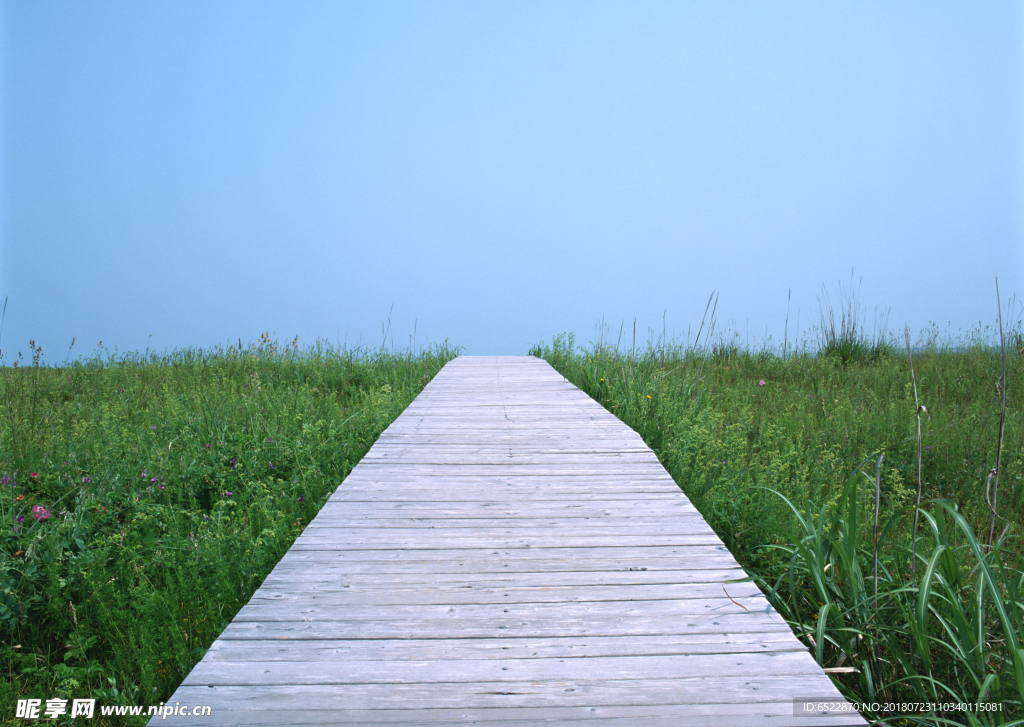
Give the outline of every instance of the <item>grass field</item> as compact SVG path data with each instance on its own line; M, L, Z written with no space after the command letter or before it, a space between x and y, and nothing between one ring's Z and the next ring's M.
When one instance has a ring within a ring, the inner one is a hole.
M456 350L444 345L416 355L277 345L266 334L257 345L208 351L179 351L169 355L102 355L66 366L44 367L35 348L33 365L0 367L0 520L0 588L0 662L7 667L0 691L0 721L13 718L17 698L96 698L100 704L153 705L166 700L384 428L396 418ZM89 724L125 724L125 718L97 719Z
M893 724L998 724L1024 718L1024 580L1021 535L1024 518L1024 341L1019 326L1006 333L1005 378L1000 347L980 330L961 340L941 342L934 333L915 343L912 362L900 340L868 340L844 331L823 338L815 351L751 351L727 340L692 346L648 345L642 352L599 344L583 350L567 335L532 350L643 436L673 477L850 699L858 702L999 703L1001 712L936 710L929 716L892 719L893 711L881 709L870 715ZM1005 393L1005 418L998 478L994 477ZM997 512L994 524L985 489Z

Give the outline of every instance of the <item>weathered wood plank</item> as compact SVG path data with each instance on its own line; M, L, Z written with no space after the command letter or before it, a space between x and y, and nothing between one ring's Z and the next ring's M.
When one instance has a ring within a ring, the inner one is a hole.
M283 644L275 640L218 640L207 653L209 660L239 663L252 659L259 661L320 661L333 657L360 660L374 659L387 661L449 658L455 653L466 659L509 659L661 655L684 654L801 651L806 650L781 631L733 634L703 634L637 635L625 637L572 637L550 638L418 639L413 640L361 639L309 640Z
M618 637L623 636L699 634L787 632L788 626L759 610L750 612L714 614L677 614L670 624L660 614L647 618L640 616L624 615L617 620L607 617L600 620L557 623L540 614L529 620L510 618L501 613L469 619L453 616L429 619L406 614L404 618L392 617L381 621L365 620L318 619L309 621L235 618L222 633L222 639L377 639L437 639L450 638L455 634L469 639L514 637L531 638L589 637L596 636ZM390 613L382 608L381 615Z
M721 599L726 591L723 583L655 584L632 584L588 586L578 585L521 587L511 586L486 586L470 587L463 585L439 586L424 590L421 584L416 587L404 588L397 583L387 584L386 589L363 587L349 583L330 582L320 585L297 579L285 582L276 582L270 587L265 583L249 604L272 602L292 606L312 600L321 606L375 605L381 603L410 605L421 604L466 604L590 602L626 602L656 600ZM740 583L728 587L728 596L750 608L743 599L763 595L754 584Z
M539 360L529 357L460 357L446 366L370 449L168 702L212 705L209 718L174 717L180 724L368 725L399 724L586 725L863 725L858 714L795 716L792 699L840 700L839 693L741 568L637 434Z
M251 710L273 709L281 713L281 724L288 724L287 711L309 708L311 703L330 710L357 710L394 709L400 704L417 705L416 709L461 709L563 707L619 707L625 716L647 711L629 708L697 705L720 706L729 714L756 715L757 711L739 706L780 703L779 694L796 694L798 699L830 697L817 678L767 675L725 677L712 675L704 677L685 677L654 680L638 678L591 682L569 678L526 683L490 682L443 684L432 683L361 685L267 685L257 688L211 685L185 686L168 703L178 700L185 704L215 704L226 710L240 703ZM754 718L742 724L759 724ZM792 716L792 701L787 700L789 709ZM866 724L863 720L852 724ZM833 696L834 701L845 701Z
M293 568L275 570L264 582L264 590L300 590L304 588L332 588L357 587L363 589L401 590L406 588L421 589L423 584L428 583L439 589L454 588L472 590L487 588L515 588L519 589L542 588L646 585L711 585L718 589L725 588L731 593L736 580L746 575L739 567L728 568L729 561L724 558L718 562L721 568L708 563L705 569L695 567L670 570L525 571L520 569L513 573L481 572L468 579L463 569L449 569L447 573L405 569L392 573L378 561L370 573L360 573L332 566L333 570L311 569L304 564L293 563ZM698 560L693 565L703 565Z
M190 673L182 685L249 686L266 686L285 683L293 685L448 684L483 682L506 683L561 680L569 669L575 680L594 682L620 678L629 674L643 674L645 679L671 679L683 672L721 674L744 672L798 677L814 665L813 658L807 651L775 651L634 656L630 655L552 658L533 657L521 659L500 658L468 659L455 649L444 656L435 653L434 658L421 660L358 660L346 656L335 661L331 670L325 670L320 660L257 660L251 658L241 662L205 661Z

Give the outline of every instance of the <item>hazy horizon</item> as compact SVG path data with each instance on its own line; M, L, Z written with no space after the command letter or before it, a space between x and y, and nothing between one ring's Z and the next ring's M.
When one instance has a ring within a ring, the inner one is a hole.
M916 339L933 322L950 337L997 322L995 275L1005 302L1024 291L1024 4L906 3L504 3L71 3L7 1L0 12L3 141L0 162L0 302L8 300L0 346L7 364L34 339L50 363L91 352L99 341L122 352L255 343L265 330L283 342L380 346L390 316L387 344L399 349L447 340L473 354L520 354L562 332L595 342L603 319L612 338L657 338L683 342L698 329L710 293L718 291L718 326L753 347L811 336L823 287L837 300L837 285L858 288L867 331L886 308L891 333L910 327Z

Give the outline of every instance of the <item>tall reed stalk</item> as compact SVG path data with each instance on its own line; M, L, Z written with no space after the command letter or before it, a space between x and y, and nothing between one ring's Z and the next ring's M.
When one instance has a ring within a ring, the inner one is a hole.
M996 522L998 515L998 491L1001 466L1001 459L1005 426L1006 399L1005 335L1003 331L1002 306L998 283L998 277L996 277L996 287L999 316L1000 350L1001 373L1000 380L1001 401L999 431L996 452L996 465L994 471L994 484L991 500L988 499L988 490L986 486L986 496L991 512L990 528L988 542L990 546L993 542Z
M922 407L919 403L916 377L914 372L913 357L911 350L909 328L905 326L905 340L913 385L917 430L917 493L912 534L911 567L912 574L916 574L917 559L916 554L916 547L918 528L918 517L922 494L922 439L921 416Z

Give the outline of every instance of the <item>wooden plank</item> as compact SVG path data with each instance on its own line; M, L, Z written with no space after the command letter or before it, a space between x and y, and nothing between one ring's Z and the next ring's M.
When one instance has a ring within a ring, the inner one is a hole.
M324 506L332 509L328 512L321 511L319 523L340 527L347 523L384 527L404 523L426 526L432 524L450 524L461 527L487 526L488 521L500 522L502 527L513 527L517 524L541 523L568 527L583 525L580 521L599 520L609 526L618 526L650 521L657 525L674 523L681 515L692 514L692 509L674 507L675 517L666 516L664 510L649 508L639 511L627 502L628 509L614 506L613 502L605 502L596 507L589 503L557 502L534 511L511 507L502 503L473 503L463 509L441 504L437 509L424 509L406 502L367 502L351 500L346 512L335 503Z
M800 651L805 650L781 631L733 634L686 634L616 637L509 638L409 640L363 639L309 640L284 644L276 640L220 640L213 645L208 653L209 660L242 663L251 658L261 661L323 661L334 657L361 660L375 659L388 661L407 660L419 661L444 655L459 654L461 658L478 659L511 659L616 656L627 654L632 656L686 654Z
M721 583L647 584L537 586L526 588L507 586L481 586L473 588L461 585L424 589L422 584L404 589L400 583L389 583L382 588L353 587L351 583L312 583L304 579L294 579L265 586L250 600L250 604L279 603L289 607L301 606L311 601L321 607L332 608L354 605L374 606L381 603L409 605L514 604L526 603L595 602L632 602L652 600L722 599L725 594L749 609L751 605L746 599L761 598L761 591L753 584L734 584L726 591ZM759 600L757 606L765 607Z
M678 518L656 517L645 518L601 516L564 517L558 516L505 518L465 517L407 517L373 518L368 515L357 517L331 513L326 515L321 511L318 522L323 525L346 529L412 531L437 530L439 535L443 533L481 530L490 531L495 530L525 534L532 532L549 532L553 529L587 526L589 532L596 534L634 534L639 523L650 533L708 532L710 528L704 523L691 519L682 521ZM595 523L580 522L594 519Z
M469 639L517 637L527 638L602 637L696 634L787 632L789 628L777 618L761 611L715 614L673 613L675 622L668 623L661 612L651 617L634 614L623 614L618 620L605 614L597 614L601 619L588 620L585 609L559 609L560 614L570 613L583 620L572 622L553 622L543 610L538 610L529 618L510 618L499 609L494 614L475 614L475 618L467 619L457 615L463 607L427 620L421 610L383 608L379 609L383 620L347 620L326 618L290 621L269 619L259 620L257 611L251 610L233 620L221 635L222 639L382 639L450 639L454 634Z
M531 552L529 558L523 557L523 552L504 551L496 556L478 551L424 550L366 550L320 550L313 548L307 550L293 549L270 575L309 571L318 574L377 574L383 581L388 574L410 577L420 572L431 577L457 573L468 582L476 583L490 576L504 578L519 577L512 574L540 574L553 578L562 573L583 583L591 573L619 575L630 571L656 573L685 583L700 570L735 566L735 561L727 554L699 549L697 554L688 554L677 548L678 554L670 553L671 549L649 548L660 553L642 556L628 550L614 558L587 555L587 549L565 549L576 556ZM593 549L599 553L604 549Z
M713 631L727 622L743 621L744 631L789 628L774 612L767 612L763 597L740 596L735 603L727 599L690 599L675 601L590 601L547 603L392 604L385 601L375 604L337 604L335 599L308 594L301 604L277 602L273 599L250 600L235 617L233 624L256 623L266 626L273 624L298 624L329 628L336 623L341 628L364 628L366 634L405 634L421 625L433 624L431 633L450 635L454 627L462 634L497 636L497 631L505 630L534 635L618 635L643 633L677 633L696 629Z
M323 725L343 724L355 727L374 727L397 724L434 725L476 724L508 727L537 727L555 724L582 725L600 725L604 727L678 727L682 724L697 727L734 727L745 724L820 727L824 725L864 725L863 720L856 714L846 716L836 715L825 721L818 717L793 717L792 703L766 703L731 705L714 704L668 705L619 707L615 706L580 707L424 709L392 709L385 707L362 710L344 709L306 709L301 706L291 706L295 700L282 699L282 689L267 695L281 707L273 708L258 707L236 696L242 689L235 687L213 688L218 699L231 705L234 715L244 715L244 725L281 725L287 712L287 724L296 727L319 727ZM200 703L204 696L202 688L188 687L181 690L186 705ZM208 725L236 725L235 718L222 719L212 716L196 719L194 723Z
M247 686L260 687L284 683L295 685L355 685L493 683L525 683L537 681L559 681L571 669L574 680L586 682L613 680L628 674L642 674L649 680L673 679L683 672L721 674L732 672L749 672L798 678L814 665L813 658L807 651L776 651L628 656L609 656L511 659L507 658L467 659L457 650L443 654L439 652L424 660L356 660L347 655L335 661L331 670L325 670L321 660L258 660L250 657L238 662L206 661L191 672L182 685Z
M794 713L793 699L841 700L836 689L743 571L638 435L541 361L531 357L461 357L447 364L400 417L382 434L168 702L212 705L208 718L174 717L181 724L359 725L476 723L507 726L558 723L616 725L863 725L859 714L801 715Z
M214 704L226 711L233 702L247 702L250 709L275 709L281 712L282 724L287 724L287 710L307 708L314 702L324 709L338 710L394 708L399 705L416 705L417 709L440 709L456 707L466 709L544 707L577 707L616 706L625 708L696 704L721 705L731 711L739 704L778 703L780 693L798 694L800 699L825 697L818 678L761 675L751 676L709 676L659 679L622 679L593 682L568 678L523 683L495 682L323 685L265 685L258 688L214 685L185 686L168 701L189 704ZM757 714L756 710L742 710L746 714ZM835 702L846 701L833 696ZM744 724L759 724L753 720Z
M586 588L597 586L713 584L716 590L732 593L735 580L745 578L745 572L737 567L727 567L732 564L725 558L720 558L718 564L690 561L691 567L672 570L640 570L546 571L485 572L477 573L470 580L462 568L450 568L445 572L406 568L393 573L379 560L369 572L356 572L345 565L333 564L324 568L310 569L306 563L292 563L292 568L277 569L265 579L261 592L296 588L301 584L304 589L357 587L365 589L374 588L399 591L405 588L421 588L424 583L442 590L452 587L469 590L502 586L525 589L541 587L552 588L571 586Z

